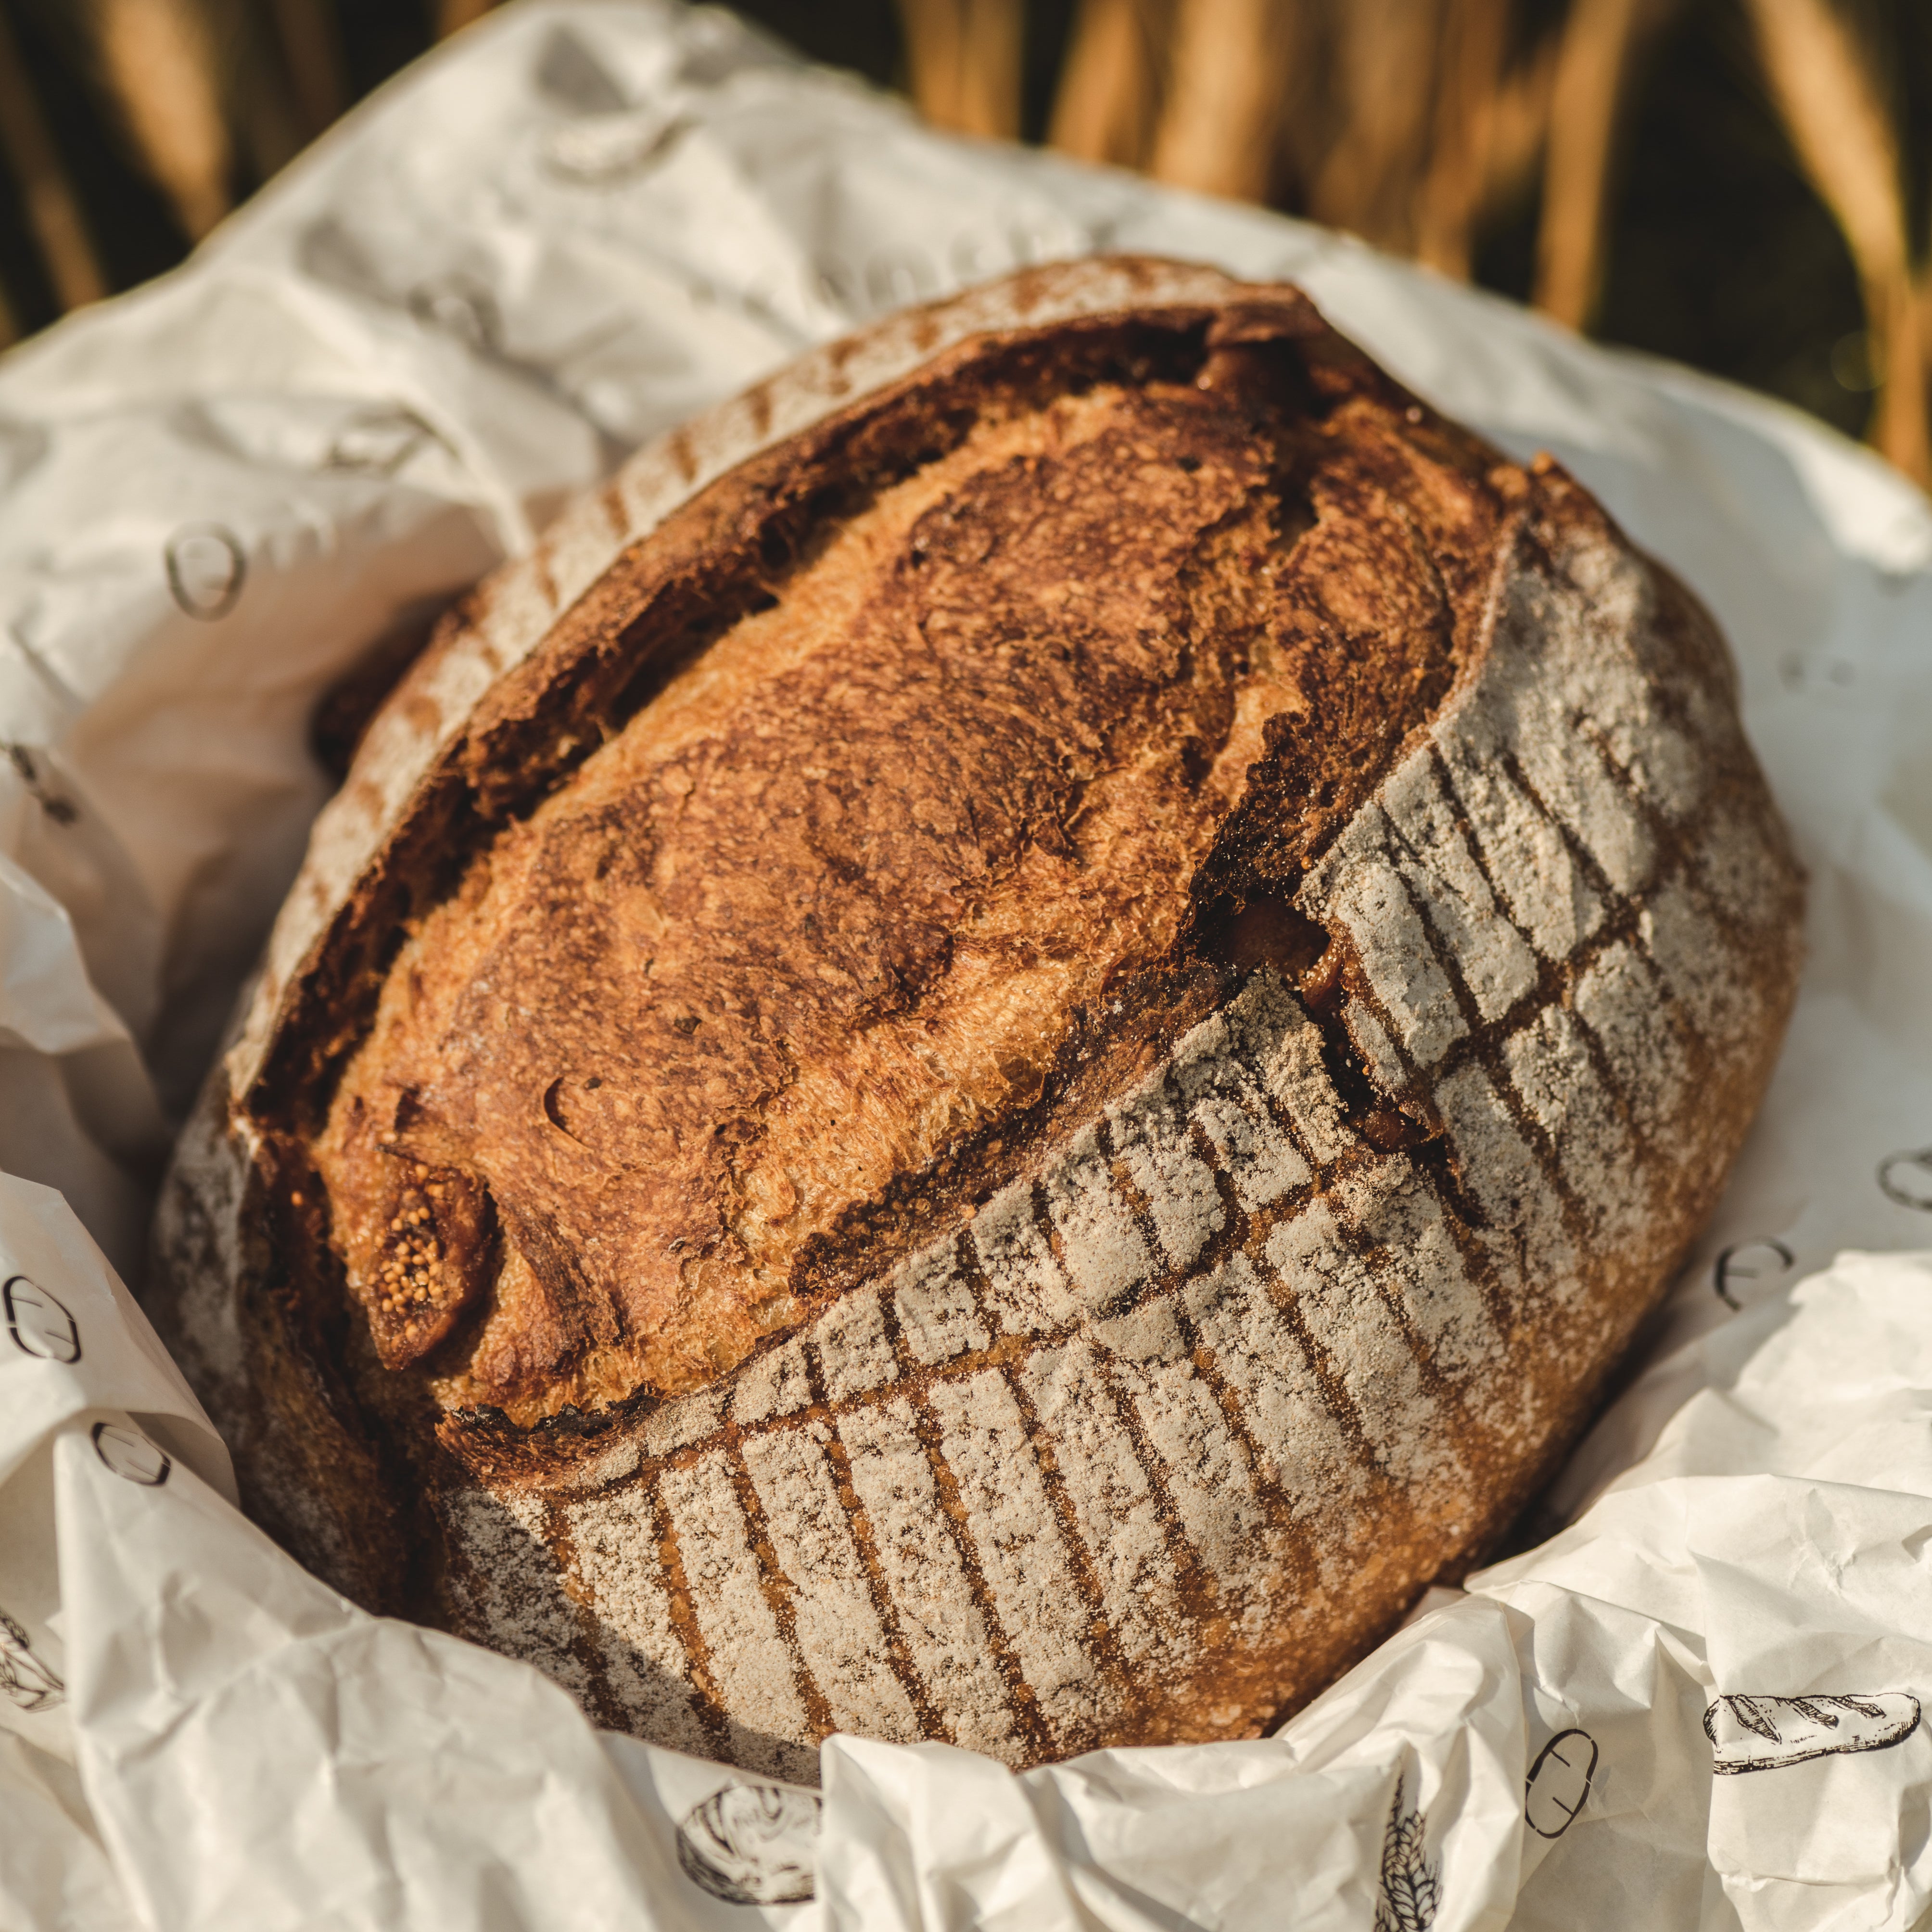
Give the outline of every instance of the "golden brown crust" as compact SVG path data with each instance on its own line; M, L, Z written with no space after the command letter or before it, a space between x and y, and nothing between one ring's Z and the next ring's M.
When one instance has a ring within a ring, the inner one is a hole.
M1132 262L1074 266L900 322L881 385L783 435L784 381L655 457L449 625L376 722L279 927L265 989L169 1192L161 1235L172 1333L274 1521L345 1586L539 1660L610 1722L769 1768L829 1727L953 1738L1020 1762L1102 1742L1246 1734L1360 1651L1430 1576L1469 1560L1550 1466L1712 1201L1768 1073L1796 980L1796 872L1735 717L1730 669L1708 620L1552 464L1522 472L1405 395L1288 291ZM667 464L692 487L635 540L626 507ZM873 352L863 340L805 365L812 394Z
M1282 844L1304 800L1345 818L1448 686L1478 614L1472 604L1515 477L1497 459L1428 434L1386 382L1336 358L1311 382L1306 309L1288 302L1170 328L1126 371L1048 396L958 358L945 392L956 444L850 506L788 571L758 554L759 599L532 809L479 850L448 897L420 919L388 973L373 1032L345 1072L315 1153L348 1280L389 1370L430 1357L446 1406L502 1408L514 1419L703 1385L832 1291L962 1217L976 1196L1014 1172L1068 1045L1122 1000L1174 1009L1173 982L1208 975L1202 883L1234 911L1267 878L1242 830L1262 825L1277 891L1307 854ZM728 478L651 540L664 548L742 485ZM866 406L872 435L902 443L892 402Z

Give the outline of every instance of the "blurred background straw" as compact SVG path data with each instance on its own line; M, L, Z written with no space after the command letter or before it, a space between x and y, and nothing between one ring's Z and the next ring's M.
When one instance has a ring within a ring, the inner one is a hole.
M196 0L92 0L91 37L106 90L143 169L166 196L181 229L190 240L199 240L228 212L234 160L220 86L221 68L212 19Z
M1865 318L1868 358L1877 397L1869 434L1874 445L1901 468L1924 482L1930 472L1924 372L1932 343L1923 333L1923 311L1912 271L1900 142L1884 94L1880 50L1823 0L1749 0L1762 58L1775 97L1804 172L1843 232L1859 278Z
M1861 436L1922 484L1932 477L1932 0L748 0L741 10L808 53L902 89L934 125L973 136L1042 141L1067 154L1306 215L1539 306L1564 325L1688 362L1782 396ZM0 340L164 268L373 86L431 43L478 20L490 0L0 0Z

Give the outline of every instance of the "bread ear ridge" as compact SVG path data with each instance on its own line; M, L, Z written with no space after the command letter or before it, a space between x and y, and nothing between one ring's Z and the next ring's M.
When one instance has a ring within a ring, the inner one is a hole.
M1796 982L1796 872L1700 631L1687 604L1564 478L1545 470L1496 550L1479 652L1295 889L1294 910L1331 935L1334 970L1304 1000L1262 972L1200 1025L1221 1028L1197 1080L1180 1046L1096 1120L1045 1150L996 1242L989 1231L1016 1183L956 1236L848 1293L794 1342L800 1376L754 1412L749 1370L583 1440L442 1419L448 1462L428 1504L401 1471L373 1476L400 1522L433 1508L448 1558L411 1606L545 1664L611 1721L788 1774L831 1722L955 1739L1022 1762L1099 1742L1246 1734L1349 1660L1437 1570L1468 1562L1562 1452L1619 1349L1708 1210L1768 1075ZM312 852L276 943L296 974L257 998L274 1013L328 940L331 886L407 816L433 759L542 644L598 555L620 556L635 534L574 552L577 528L506 573L404 691ZM867 338L812 359L812 374L639 459L661 524L742 454L833 414L826 371L873 369ZM241 1306L263 1295L258 1207L210 1184L238 1238L216 1244ZM1200 1169L1232 1235L1184 1262L1168 1258ZM846 1658L812 1617L874 1621L891 1687ZM880 338L914 369L951 340L926 316L884 325ZM814 1510L858 1552L848 1574L802 1561ZM944 1570L957 1627L922 1634L910 1604ZM1268 1643L1229 1648L1208 1632L1266 1602ZM612 1648L617 1631L694 1687L673 1693ZM238 1082L256 1080L274 1032L263 1021L228 1064ZM773 1670L791 1684L753 1724L742 1687ZM1067 274L1070 305L1116 290L1106 264ZM1182 269L1185 308L1238 285ZM1028 1556L1001 1545L1000 1510L1018 1510ZM206 1150L184 1154L171 1186L195 1189ZM240 1396L274 1427L275 1396L262 1382ZM1112 1582L1141 1564L1145 1612ZM326 1510L334 1475L303 1477ZM720 1574L750 1593L728 1614ZM1115 1264L1137 1242L1144 1277Z

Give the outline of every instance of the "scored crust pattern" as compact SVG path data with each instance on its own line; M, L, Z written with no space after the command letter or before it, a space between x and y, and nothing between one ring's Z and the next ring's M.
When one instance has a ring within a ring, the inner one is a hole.
M1088 1124L1060 1135L970 1215L720 1379L536 1462L469 1441L428 1499L442 1532L432 1614L544 1667L604 1720L750 1768L809 1778L814 1742L830 1730L946 1739L1021 1764L1107 1742L1250 1735L1344 1667L1435 1576L1469 1560L1546 1472L1711 1204L1768 1072L1795 982L1799 912L1796 869L1737 724L1729 664L1706 616L1553 466L1540 465L1497 552L1478 652L1460 685L1298 882L1293 912L1329 937L1318 975L1265 962ZM362 1595L350 1472L316 1466L366 1451L296 1368L298 1324L274 1299L259 1140L230 1102L262 1064L281 1000L445 727L418 719L416 748L359 764L364 790L323 826L242 1042L179 1156L160 1228L166 1325L212 1408L255 1447L263 1511L309 1559ZM470 649L418 682L474 701L514 653L489 643L519 598L532 642L576 594L553 553L511 578ZM1202 272L1092 264L1034 289L1035 314L1246 293Z
M1712 785L1708 748L1654 715L1658 637L1647 567L1595 532L1564 560L1589 589L1512 572L1484 679L1390 778L1307 886L1304 903L1346 929L1374 990L1343 1019L1386 1092L1428 1081L1457 1166L1490 1226L1472 1226L1431 1172L1351 1132L1306 1010L1270 972L1183 1041L1168 1065L953 1236L914 1256L724 1387L670 1404L596 1468L584 1494L454 1499L471 1628L504 1648L532 1648L537 1601L553 1604L550 1666L666 1743L718 1750L682 1687L701 1665L725 1753L750 1766L802 1774L795 1750L830 1727L903 1738L932 1732L1015 1760L1078 1750L1175 1678L1236 1734L1273 1713L1281 1681L1202 1672L1194 1646L1204 1599L1251 1634L1307 1644L1305 1691L1342 1660L1322 1628L1371 1600L1385 1562L1384 1616L1472 1538L1499 1472L1564 1425L1552 1418L1625 1337L1677 1244L1676 1202L1708 1198L1732 1146L1682 1121L1694 1088L1717 1119L1758 1081L1774 1026L1730 943L1790 918L1788 864L1751 813ZM1718 694L1684 680L1687 712L1715 713ZM1640 727L1646 746L1635 771L1614 760Z

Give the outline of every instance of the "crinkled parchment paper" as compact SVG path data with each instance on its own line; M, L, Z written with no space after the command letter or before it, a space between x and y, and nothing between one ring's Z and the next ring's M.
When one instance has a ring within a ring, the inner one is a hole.
M722 15L619 0L524 0L391 85L220 231L183 272L70 320L0 364L0 1927L124 1928L709 1927L1344 1928L1912 1927L1932 1896L1932 508L1870 457L1780 406L1568 339L1518 310L1303 226L1020 152L939 138L867 91L795 64ZM1334 320L1418 390L1520 454L1551 448L1716 608L1741 662L1748 722L1811 873L1810 968L1782 1066L1724 1206L1678 1288L1652 1365L1587 1442L1550 1503L1548 1542L1431 1600L1402 1633L1271 1740L1096 1755L1021 1776L953 1748L828 1742L820 1794L789 1790L597 1731L537 1672L434 1634L368 1617L308 1577L236 1514L225 1454L115 1274L136 1274L153 1167L262 937L326 786L304 735L316 694L373 643L428 616L645 438L859 321L1032 260L1109 247L1171 254L1304 284Z

